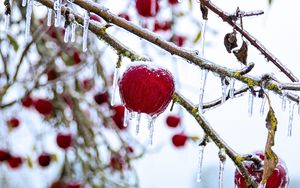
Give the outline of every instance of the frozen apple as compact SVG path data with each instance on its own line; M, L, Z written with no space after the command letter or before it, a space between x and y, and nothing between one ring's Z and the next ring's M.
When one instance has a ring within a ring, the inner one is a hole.
M185 144L188 138L188 136L183 133L178 133L180 134L175 134L172 138L172 142L175 147L183 147Z
M158 12L160 7L159 6L158 0L136 0L136 7L137 11L141 16L146 17L151 17L156 16L156 15Z

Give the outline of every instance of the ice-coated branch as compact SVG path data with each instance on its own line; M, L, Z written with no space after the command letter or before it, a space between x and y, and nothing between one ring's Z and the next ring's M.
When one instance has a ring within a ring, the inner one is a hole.
M105 26L103 27L101 27L97 25L94 23L89 23L89 30L91 31L99 37L104 41L110 46L118 52L118 54L129 58L130 60L135 61L149 61L149 59L145 57L142 57L138 55L130 49L124 45L118 40L114 37L105 32ZM37 1L51 9L53 8L53 1L49 0L37 0ZM84 17L80 15L77 13L73 12L76 22L82 25L84 24ZM66 9L63 5L61 8L63 15L63 17L66 10Z
M253 186L251 187L256 188L257 186L256 182L253 181L249 175L248 172L244 166L241 159L242 157L238 155L235 151L228 146L224 140L222 140L217 133L209 124L204 118L204 117L197 112L197 108L193 105L186 99L184 97L177 93L175 93L173 98L175 102L179 104L189 112L195 119L204 131L207 136L214 142L219 149L224 149L224 150L228 157L232 158L231 159L235 164L245 179L247 183L248 186Z
M282 64L278 58L277 58L269 51L255 38L252 35L242 28L242 26L238 25L232 17L233 16L229 14L222 10L211 2L210 0L200 0L201 4L219 16L223 21L228 23L230 25L244 37L256 48L263 54L268 61L270 61L286 75L291 81L296 82L298 81L298 78L287 68Z

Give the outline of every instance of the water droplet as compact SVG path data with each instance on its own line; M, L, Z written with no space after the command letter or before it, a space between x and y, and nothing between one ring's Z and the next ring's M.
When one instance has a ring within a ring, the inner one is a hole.
M71 31L71 27L69 24L65 29L64 38L64 42L67 43L69 42L69 38L71 33L70 29Z
M111 99L111 104L113 107L115 103L116 91L117 85L119 74L119 68L115 67L113 78L112 92Z
M260 115L263 116L264 114L265 105L267 100L267 98L264 94L264 98L263 96L260 109Z
M284 92L282 94L282 103L281 107L282 105L282 110L285 111L286 109L286 104L287 94L288 93Z
M201 71L200 89L199 98L198 112L202 114L203 112L203 102L204 90L206 83L207 76L208 72L208 70L204 69Z
M33 4L33 0L28 0L27 5L26 14L26 18L25 33L25 40L28 41L30 37L30 28L32 13Z
M72 23L71 26L71 42L75 42L76 36L76 23Z
M153 144L153 140L154 128L154 123L156 119L156 116L150 116L149 119L148 130L149 128L149 144L152 145Z
M201 182L202 169L203 163L203 158L204 150L205 146L204 145L200 145L199 147L198 160L197 172L197 176L196 180L197 182Z
M57 27L61 25L61 0L55 0L53 6L54 11L55 9L55 15L54 26Z
M295 103L291 101L289 101L289 113L288 128L288 136L292 136L292 127L293 121L294 109Z
M203 20L201 29L201 33L200 46L200 51L199 55L200 57L204 57L205 40L206 29L207 21L208 20Z
M138 135L139 131L140 124L141 120L141 113L138 113L137 116L136 129L136 135Z
M22 6L25 7L26 5L27 0L22 0Z
M227 94L227 89L226 78L224 77L222 78L221 79L222 93L222 102L223 104L226 100Z
M47 26L51 26L52 18L52 9L48 8L47 19Z
M253 110L253 106L254 96L250 90L249 90L248 105L248 115L251 116L252 116Z
M10 14L5 14L4 17L4 30L7 32L9 28L10 20Z
M86 52L87 50L87 44L88 34L89 20L90 20L89 13L86 11L84 15L84 23L83 28L82 47L83 52Z
M233 78L230 79L229 93L230 98L234 98L234 91L235 91L234 87L235 83L235 79Z

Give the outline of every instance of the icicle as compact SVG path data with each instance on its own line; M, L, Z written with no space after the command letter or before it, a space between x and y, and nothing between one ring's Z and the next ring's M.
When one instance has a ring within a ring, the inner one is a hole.
M115 67L113 78L112 92L111 99L111 105L114 106L115 102L115 98L117 85L119 74L119 68Z
M149 123L148 127L149 131L149 144L152 145L153 144L153 140L154 128L154 123L156 119L156 116L151 116L149 119Z
M261 184L258 185L258 188L266 188L266 184L261 183Z
M136 135L138 135L139 131L140 124L141 120L141 113L138 113L137 116L136 131Z
M260 109L260 115L263 116L264 115L264 111L266 100L267 102L267 98L264 94L264 98L263 96Z
M288 129L288 136L292 136L292 126L293 120L294 110L294 105L296 104L291 101L289 101L289 114Z
M152 0L151 3L151 14L153 17L156 13L156 9L157 9L156 5L157 1L156 0Z
M300 101L298 102L298 115L300 115ZM299 99L300 100L300 99Z
M283 92L282 97L282 110L285 111L286 109L286 105L287 93L285 92Z
M26 5L27 0L22 0L22 6L25 7Z
M229 90L229 94L230 98L234 98L234 91L235 91L234 87L235 83L235 79L233 78L231 78L230 80L230 84L229 88L230 86Z
M124 123L124 127L127 127L129 123L129 112L127 108L125 108L124 113L124 121L123 119Z
M30 30L31 20L32 14L33 4L33 0L28 0L27 5L26 14L26 18L25 33L25 40L27 41L30 37Z
M61 0L54 0L54 4L53 9L54 9L56 14L55 15L55 19L54 26L57 27L61 25Z
M203 155L205 146L204 145L200 145L199 147L198 160L197 172L197 176L196 180L197 182L201 182L202 167L203 163Z
M220 102L224 103L226 99L227 95L227 88L226 79L224 76L222 79L221 77L222 91L222 101Z
M204 57L204 53L205 41L205 34L206 30L207 20L203 20L201 31L200 47L200 52L199 56L202 57Z
M10 14L5 14L4 17L4 27L5 31L8 31L9 26L10 22Z
M76 36L76 23L72 23L71 26L71 42L75 42Z
M65 29L64 38L64 42L67 43L69 42L69 38L71 33L70 29L71 31L71 27L69 24Z
M87 50L87 46L88 32L89 22L90 16L89 18L89 13L86 11L84 15L84 19L83 32L83 36L82 41L83 39L82 44L83 52L86 52Z
M253 108L253 106L254 96L250 90L249 91L248 106L248 112L249 116L252 116Z
M52 20L52 9L48 8L47 19L47 26L51 26Z
M219 188L223 188L224 171L224 167L226 159L225 149L223 147L221 150L220 148L219 155L220 162L219 165L219 178L218 176L219 184Z
M203 102L204 90L206 83L207 76L208 72L208 70L204 69L202 69L201 74L200 87L199 102L198 108L198 112L202 114L203 112Z

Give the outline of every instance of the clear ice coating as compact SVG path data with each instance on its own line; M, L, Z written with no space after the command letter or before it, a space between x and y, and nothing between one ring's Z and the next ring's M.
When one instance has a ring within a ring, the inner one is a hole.
M151 3L151 15L155 16L154 15L156 14L156 12L157 6L156 8L157 4L156 6L157 1L156 0L152 0Z
M197 172L196 179L197 182L201 182L202 168L203 162L203 158L204 150L205 146L204 145L200 145L199 147L198 160Z
M51 26L52 22L52 9L48 8L47 17L47 26Z
M230 79L229 90L229 96L230 98L234 98L234 91L235 91L234 87L235 83L235 79L233 78Z
M205 39L205 34L206 30L207 20L203 20L201 31L200 47L200 52L199 56L202 57L204 57L204 53Z
M69 40L71 32L71 27L69 24L65 29L64 38L64 42L67 43L69 42Z
M300 100L299 98L298 107L298 115L300 115Z
M265 105L267 100L267 98L264 94L264 98L263 96L260 109L260 115L263 116L264 114Z
M124 120L123 119L124 122L124 127L127 127L129 123L129 112L126 107L124 110L124 118L123 116Z
M75 42L76 36L76 23L72 23L71 26L71 42Z
M207 76L208 72L208 70L204 69L202 69L201 73L200 88L199 99L198 112L202 114L203 112L203 104L204 90L206 83Z
M86 52L87 50L87 44L88 34L89 20L90 20L89 13L86 11L85 10L84 17L83 32L82 44L82 48L83 52Z
M224 171L225 161L220 160L219 163L219 175L218 180L219 184L219 188L223 188L224 173Z
M4 17L4 30L7 32L9 28L10 20L10 14L5 14Z
M137 116L136 120L137 118L136 127L136 135L138 135L141 121L141 113L139 113L138 112Z
M112 92L111 99L111 105L114 106L115 104L116 91L117 85L119 74L119 68L117 67L115 67L113 78Z
M61 22L61 0L54 0L54 2L53 9L54 9L56 14L55 15L54 26L56 27L60 26Z
M154 123L156 119L156 116L151 116L147 119L149 119L148 130L149 128L149 144L152 145L153 144L153 140L154 128Z
M248 105L248 112L249 116L252 116L253 110L253 106L254 96L250 90L249 90Z
M282 94L282 110L285 111L286 110L286 106L287 94L288 93L284 92Z
M260 183L258 186L258 188L266 188L266 184Z
M292 125L293 121L294 109L295 103L291 101L289 101L289 112L288 127L288 136L292 136Z
M30 37L30 27L32 14L33 4L33 0L28 0L27 2L26 17L25 33L25 40L27 41Z
M22 0L22 6L25 7L26 5L27 0Z
M222 96L221 100L222 98L221 102L224 103L226 99L227 95L227 89L226 78L224 77L222 78L221 79L222 92Z

